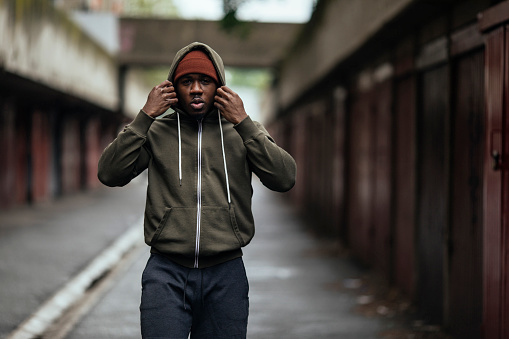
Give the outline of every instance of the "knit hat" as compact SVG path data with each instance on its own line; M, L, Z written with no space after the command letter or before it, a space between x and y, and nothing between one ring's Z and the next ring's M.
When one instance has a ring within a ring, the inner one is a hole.
M218 78L215 67L212 62L207 55L203 51L199 50L193 50L185 55L179 63L176 69L174 74L174 78L173 82L176 83L179 78L187 74L193 73L197 73L206 75L214 79L216 83L219 83Z

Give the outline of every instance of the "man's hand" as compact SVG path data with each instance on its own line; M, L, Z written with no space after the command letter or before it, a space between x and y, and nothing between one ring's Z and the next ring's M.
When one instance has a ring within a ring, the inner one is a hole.
M238 124L247 117L244 107L243 102L239 95L226 86L223 86L217 89L214 104L216 108L220 110L221 114L225 117L225 119L234 124Z
M154 118L166 112L170 107L178 102L177 95L174 88L172 83L167 80L158 85L153 88L149 94L146 102L142 110L148 115Z

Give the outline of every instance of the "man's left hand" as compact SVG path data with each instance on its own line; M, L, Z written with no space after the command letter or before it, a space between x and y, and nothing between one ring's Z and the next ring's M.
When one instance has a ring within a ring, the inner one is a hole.
M225 85L217 89L215 99L214 105L228 121L234 124L238 124L247 117L244 107L243 102L239 95Z

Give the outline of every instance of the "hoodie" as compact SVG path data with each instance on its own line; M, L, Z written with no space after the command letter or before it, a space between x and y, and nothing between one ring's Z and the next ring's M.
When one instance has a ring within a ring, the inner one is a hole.
M255 233L253 216L251 211L252 189L251 183L252 173L256 174L262 183L271 190L283 192L292 188L295 182L296 166L294 159L274 142L263 126L247 117L236 126L229 122L214 108L199 120L175 106L174 112L161 118L155 119L140 111L133 121L122 130L116 138L104 151L99 161L98 176L101 182L108 186L123 186L148 168L148 184L144 220L144 235L146 244L151 247L151 252L164 255L178 264L188 267L200 268L212 266L242 256L242 247L248 245ZM225 76L223 62L219 55L207 45L195 42L185 47L177 53L170 68L168 79L173 82L173 75L180 60L189 52L195 49L202 49L211 59L217 72L220 86L225 85Z

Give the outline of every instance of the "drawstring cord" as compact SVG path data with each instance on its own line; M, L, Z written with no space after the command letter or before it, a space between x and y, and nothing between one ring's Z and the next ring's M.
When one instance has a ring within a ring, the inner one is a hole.
M221 140L222 153L223 157L224 168L226 180L227 195L228 199L228 204L231 204L230 190L229 185L229 181L227 167L225 154L224 143L223 132L221 120L221 114L219 110L218 111L218 117L220 130Z
M184 286L183 297L183 302L184 310L187 310L186 305L186 291L189 275L191 270L189 268L187 271L187 274Z
M187 273L186 278L184 285L183 296L183 304L184 310L187 310L186 303L186 291L188 283L189 276L192 270L196 270L194 269L187 269ZM205 303L204 304L203 287L203 270L199 269L198 268L198 273L200 276L200 286L199 288L202 307L204 307Z
M181 152L181 134L180 121L180 117L178 112L177 111L178 129L178 139L179 157L179 185L182 186L182 169Z
M224 139L221 118L221 114L218 109L218 117L220 130L221 142L222 153L223 159L224 169L226 181L227 196L228 200L228 204L231 204L231 200L228 173L224 145ZM181 135L181 131L180 116L177 111L178 129L178 137L179 159L179 185L182 186L182 166Z

